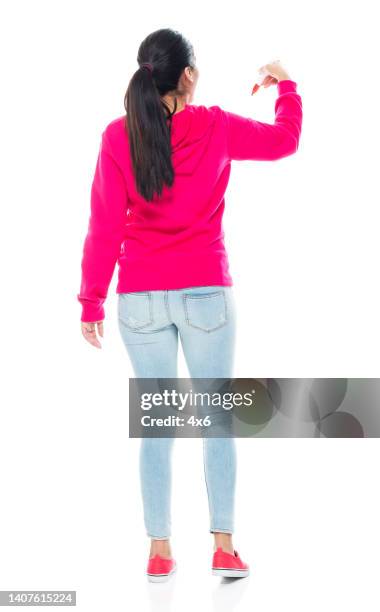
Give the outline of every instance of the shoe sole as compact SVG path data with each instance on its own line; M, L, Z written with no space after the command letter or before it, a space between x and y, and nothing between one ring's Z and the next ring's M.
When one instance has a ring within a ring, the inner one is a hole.
M172 575L176 572L177 567L176 566L167 574L147 574L148 581L151 582L156 583L165 582L169 580Z
M244 570L221 568L212 568L212 575L218 576L221 577L236 578L240 578L247 577L249 574L249 570Z

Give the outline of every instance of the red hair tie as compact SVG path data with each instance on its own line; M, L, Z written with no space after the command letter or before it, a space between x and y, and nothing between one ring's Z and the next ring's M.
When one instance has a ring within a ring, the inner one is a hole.
M141 64L140 68L147 68L151 73L153 70L153 65L149 62L145 62Z

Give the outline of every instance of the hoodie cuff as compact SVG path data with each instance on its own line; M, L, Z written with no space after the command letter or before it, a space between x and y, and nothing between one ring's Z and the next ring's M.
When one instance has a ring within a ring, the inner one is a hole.
M297 83L294 81L289 79L285 79L278 82L277 85L278 94L280 95L287 92L296 92L297 90Z
M83 298L80 301L82 305L81 322L96 322L103 321L105 317L104 307L95 304L95 303L88 301L84 301Z

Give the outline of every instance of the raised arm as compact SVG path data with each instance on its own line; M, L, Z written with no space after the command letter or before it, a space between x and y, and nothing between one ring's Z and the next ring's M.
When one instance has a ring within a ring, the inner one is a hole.
M228 155L231 160L257 160L266 161L277 160L295 153L298 148L302 124L302 102L301 97L297 92L297 83L289 79L279 80L276 86L278 93L275 103L275 119L273 124L262 122L227 111L223 111L227 136L227 147Z
M86 322L102 321L104 317L104 304L125 234L126 214L128 198L123 173L113 157L105 132L103 132L91 189L91 209L87 234L84 242L81 266L82 271L80 291L77 298L82 305L81 321Z

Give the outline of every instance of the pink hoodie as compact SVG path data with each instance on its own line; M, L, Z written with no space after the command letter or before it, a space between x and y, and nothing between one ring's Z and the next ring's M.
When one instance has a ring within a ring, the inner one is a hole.
M298 149L302 122L302 103L295 81L282 79L277 85L278 96L275 102L275 124L264 123L223 110L218 106L188 105L172 117L172 157L175 174L174 184L170 189L165 186L161 198L148 203L136 192L129 151L128 137L124 125L125 115L112 120L103 131L91 192L91 213L83 250L81 287L77 298L82 305L81 321L91 322L104 320L104 304L117 261L119 266L116 293L151 290L166 290L209 285L233 285L224 240L222 221L225 204L224 196L229 180L232 160L277 160L295 153Z

